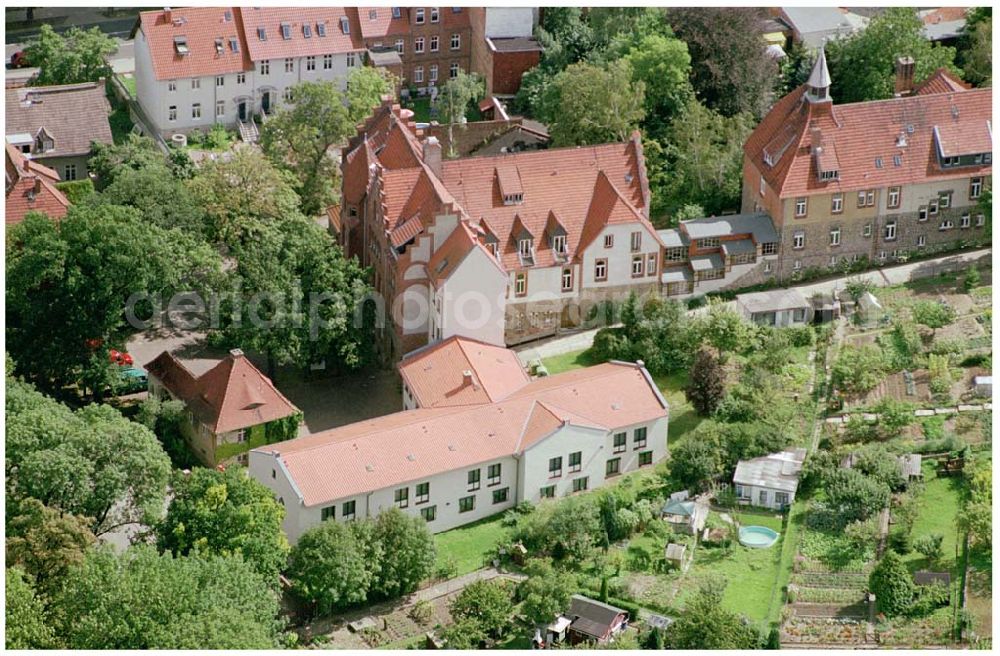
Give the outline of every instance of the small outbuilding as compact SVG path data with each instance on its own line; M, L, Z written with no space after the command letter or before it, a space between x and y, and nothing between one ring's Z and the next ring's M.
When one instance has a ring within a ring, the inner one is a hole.
M907 481L918 480L922 477L922 456L919 454L906 454L898 457L902 475Z
M665 553L665 558L668 565L678 569L683 569L686 559L686 547L687 546L675 543L670 543L666 546Z
M690 500L672 500L667 501L661 512L662 517L666 520L672 529L683 534L696 535L704 528L708 513L707 507Z
M986 398L992 397L992 375L980 375L973 378L973 388L976 396Z
M627 628L628 612L624 610L581 595L572 595L570 609L566 615L570 620L567 632L570 641L575 644L581 642L588 641L603 644L614 641L615 637Z
M737 465L733 480L735 485L736 496L740 503L779 510L784 510L793 502L806 452L805 448L798 448L748 460L741 460Z
M813 313L813 306L796 288L742 294L737 296L737 305L745 318L755 323L768 326L783 327L806 325L812 321Z

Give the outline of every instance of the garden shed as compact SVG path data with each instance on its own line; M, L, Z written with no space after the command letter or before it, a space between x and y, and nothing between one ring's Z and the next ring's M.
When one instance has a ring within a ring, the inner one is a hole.
M687 546L675 543L670 543L666 546L665 553L665 558L668 564L679 569L683 569L686 561L686 547Z

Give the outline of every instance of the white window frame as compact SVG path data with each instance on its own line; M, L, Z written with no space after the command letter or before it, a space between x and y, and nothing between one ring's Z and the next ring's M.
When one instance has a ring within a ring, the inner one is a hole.
M452 62L449 69L449 78L453 79L457 78L460 71L460 66L458 62Z
M270 60L261 60L260 62L259 71L261 75L269 75L270 65Z
M425 37L418 37L414 39L414 54L423 54L425 49Z
M191 107L191 116L193 120L197 120L201 119L202 115L201 108L201 103L193 103Z
M172 105L168 107L168 121L173 122L177 121L177 105Z
M969 196L970 199L974 200L979 198L982 192L984 178L980 177L975 177L970 179Z
M805 245L805 235L804 231L797 231L793 233L792 248L795 250L799 250L804 249Z
M225 116L225 100L217 100L216 103L216 111L215 115L217 119Z
M607 280L608 276L608 263L606 258L599 258L595 260L594 273L594 277L595 281L602 282Z
M439 36L435 35L431 35L429 39L428 48L429 52L434 53L439 52Z
M168 82L168 92L175 92L177 88L177 85L176 80L171 80L169 81Z
M218 75L220 76L216 76L216 86L219 87L223 87L225 84L225 76L223 75Z
M884 241L893 241L897 239L897 225L895 221L890 221L885 224Z
M191 83L191 89L193 90L200 89L200 78L192 78Z
M294 73L294 68L295 58L284 58L284 69L286 73Z
M967 228L971 227L971 214L968 212L963 212L960 218L960 228Z
M573 290L573 271L572 267L563 267L561 274L561 291L568 292Z
M316 70L316 60L315 56L306 56L306 71L312 71Z
M452 33L450 41L450 48L453 52L461 49L461 33Z
M424 71L422 66L415 66L413 73L414 78L414 82L419 84L423 83L423 75Z
M429 67L429 82L433 83L438 80L438 64L431 64Z
M843 193L834 193L831 198L831 213L838 214L843 212Z
M246 74L244 73L237 73L236 80L237 85L242 85L246 83Z
M833 227L830 231L830 245L835 247L841 245L841 227Z
M799 218L807 216L808 210L808 200L805 196L800 198L796 198L795 203L795 217Z

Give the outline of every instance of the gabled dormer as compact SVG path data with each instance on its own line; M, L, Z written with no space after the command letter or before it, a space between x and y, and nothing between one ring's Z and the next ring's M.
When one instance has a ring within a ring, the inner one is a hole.
M36 133L34 141L34 147L33 154L42 154L54 150L54 137L49 133L45 127L40 127Z
M534 236L524 223L519 215L515 215L514 221L512 226L511 235L518 253L521 266L534 266Z
M549 246L553 251L555 258L559 261L565 261L568 256L568 242L567 244L568 233L563 224L554 211L550 211L548 217L546 224L545 233Z
M826 138L819 127L812 127L810 131L811 149L818 180L823 183L839 180L840 170L840 165L835 143L832 138Z
M524 199L524 191L521 182L519 172L516 166L502 164L495 168L495 174L502 202L506 206L522 204Z
M935 125L933 129L935 149L940 167L944 169L992 165L992 133L991 120L979 121L963 120L956 106L952 106L952 124Z

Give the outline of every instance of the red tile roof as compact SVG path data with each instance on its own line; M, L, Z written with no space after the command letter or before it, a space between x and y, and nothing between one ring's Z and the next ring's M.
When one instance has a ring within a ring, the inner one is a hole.
M913 92L914 95L920 94L922 95L940 93L948 93L959 92L973 87L957 78L945 68L940 68L926 80L915 88Z
M645 215L647 210L643 191L644 171L640 165L638 135L626 142L583 147L562 148L447 160L443 164L442 181L474 223L485 222L500 241L500 259L507 269L521 268L517 244L514 237L515 219L534 237L535 266L551 266L558 262L545 236L550 215L554 213L567 233L567 250L570 258L578 257L593 235L594 226L620 221L628 214L628 220L643 223L655 234ZM500 181L524 195L521 203L504 205Z
M355 10L342 7L246 7L242 8L244 35L252 61L355 52L364 50L357 14ZM341 27L341 18L348 18L349 34L344 34ZM317 24L325 24L326 36L319 36ZM265 29L266 41L261 41L257 33L260 28ZM285 39L282 32L282 25L288 25L289 38ZM311 36L304 36L307 25Z
M277 454L298 490L305 506L317 506L370 491L381 489L521 453L566 423L604 430L651 421L668 416L667 405L644 369L628 363L608 363L533 381L503 401L471 406L452 406L406 411L259 448L254 451Z
M946 170L939 166L935 151L935 128L980 134L992 113L991 89L974 89L932 94L929 88L908 97L840 105L810 102L804 98L807 89L803 86L779 100L750 136L744 146L744 153L763 175L770 188L783 197L846 191L991 174L991 165ZM819 182L812 146L812 128L818 128L825 151L836 150L839 167L839 180ZM946 76L939 76L934 85L945 84Z
M408 9L400 7L400 17L395 19L392 15L393 7L382 7L358 7L357 11L362 37L367 40L396 36L403 36L409 33Z
M500 401L531 382L514 351L460 336L454 336L441 342L415 351L405 357L398 366L401 376L420 407L437 407L479 404ZM471 372L471 380L467 379L465 372Z
M244 35L240 8L227 7L189 7L171 10L169 14L162 10L140 12L140 26L149 46L153 69L156 79L161 80L198 77L248 71L253 67ZM178 53L175 44L176 38L185 38L189 52L183 55ZM234 52L231 46L232 39L236 40L238 52ZM221 40L222 50L218 52L217 40Z
M178 359L165 351L145 365L148 372L157 378L170 393L184 401L190 411L216 434L233 431L291 416L300 412L240 351L234 351L210 370L199 377L194 376Z
M70 204L67 198L55 185L59 180L59 175L54 170L32 161L24 156L19 150L8 143L5 144L5 225L19 224L28 212L41 212L54 219L65 217Z

